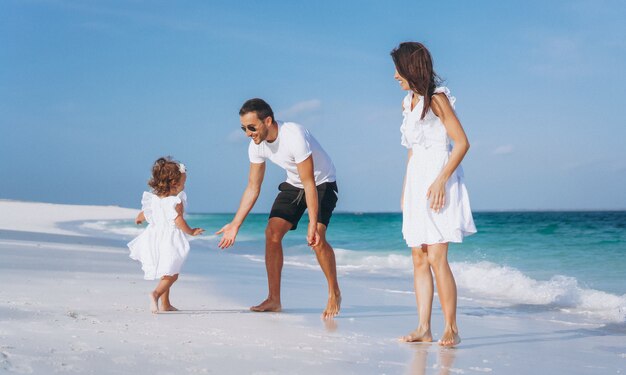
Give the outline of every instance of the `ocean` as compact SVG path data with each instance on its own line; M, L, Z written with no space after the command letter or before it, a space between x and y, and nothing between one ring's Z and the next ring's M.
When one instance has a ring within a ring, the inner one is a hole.
M450 244L449 259L459 289L459 307L485 314L541 314L544 318L575 324L626 324L626 211L602 211L598 212L475 212L474 217L478 233L468 237L460 244ZM373 280L390 293L412 293L411 284L412 273L410 252L401 236L401 213L334 213L326 237L336 251L337 265L340 280L353 277ZM241 229L234 247L227 251L242 257L242 262L262 262L264 250L264 231L267 220L267 214L250 214ZM297 230L289 232L284 241L285 266L307 269L320 269L305 242L307 220L305 215ZM233 214L189 214L188 221L191 226L206 228L207 234L192 241L192 252L197 248L207 248L211 251L219 251L216 246L219 237L212 234L232 219ZM84 227L130 238L142 230L130 221L84 223Z

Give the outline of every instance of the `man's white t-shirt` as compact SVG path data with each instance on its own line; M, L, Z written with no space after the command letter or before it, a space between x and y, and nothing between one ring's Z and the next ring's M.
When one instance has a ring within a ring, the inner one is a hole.
M298 188L303 188L303 187L296 165L306 160L311 154L313 158L315 182L316 186L326 182L333 182L336 180L335 169L331 159L321 146L308 130L296 123L290 122L278 122L278 138L271 143L264 141L257 145L251 140L248 151L249 157L251 163L264 163L266 158L287 171L287 178L286 182Z

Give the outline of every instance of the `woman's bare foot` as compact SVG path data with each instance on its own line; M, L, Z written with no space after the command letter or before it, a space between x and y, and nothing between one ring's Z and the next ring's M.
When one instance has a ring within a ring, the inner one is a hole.
M260 305L250 307L250 310L256 312L280 312L282 308L281 309L281 305L280 301L275 301L268 299L264 300Z
M457 332L454 331L450 329L451 330L446 330L439 341L439 345L447 347L452 347L458 345L461 341L461 339Z
M327 305L325 309L322 314L322 318L325 319L331 319L335 317L335 316L339 314L341 302L341 296L342 295L339 294L335 295L331 295L328 300Z
M419 327L407 335L400 338L401 341L408 342L432 342L432 336L430 328L421 328Z
M156 292L152 292L149 294L150 304L150 308L151 312L155 314L158 313L159 309L158 308L158 295Z
M171 305L168 305L166 306L162 304L160 311L180 311L177 308Z

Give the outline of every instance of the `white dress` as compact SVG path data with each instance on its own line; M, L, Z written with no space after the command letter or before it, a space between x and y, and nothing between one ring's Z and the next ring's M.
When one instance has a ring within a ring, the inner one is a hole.
M127 245L130 250L130 258L141 262L144 273L144 279L149 280L159 279L163 276L178 274L188 254L190 246L184 232L175 225L174 221L178 214L175 208L181 201L186 209L187 201L186 193L182 192L177 195L161 198L151 192L144 192L142 199L142 209L148 225L144 231Z
M467 191L463 181L463 172L460 165L450 177L445 187L445 206L436 214L430 207L430 203L426 197L427 191L448 161L451 149L450 139L442 122L430 109L421 121L420 117L423 109L423 97L420 96L415 108L411 110L412 93L410 90L404 100L403 122L401 128L401 144L412 150L413 154L407 165L403 202L403 235L409 247L419 247L424 244L431 244L453 242L462 242L464 237L476 232ZM455 99L446 87L438 87L434 93L444 93L454 109Z

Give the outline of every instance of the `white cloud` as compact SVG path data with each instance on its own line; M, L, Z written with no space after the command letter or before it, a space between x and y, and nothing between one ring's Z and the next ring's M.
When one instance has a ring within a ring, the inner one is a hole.
M504 155L513 153L515 148L514 147L514 146L509 144L507 145L502 145L495 148L492 153L495 155Z
M291 106L286 109L275 112L275 117L280 120L302 120L303 116L310 120L315 117L316 111L321 108L321 101L317 99L312 99L310 100L300 101ZM228 134L227 137L228 142L235 143L243 142L246 138L245 133L238 129Z
M239 143L245 140L246 136L244 132L239 129L237 129L228 134L227 139L229 142L234 143Z
M308 100L299 102L284 110L281 110L276 113L276 117L282 119L287 119L295 117L302 114L308 114L315 111L321 107L321 100L317 99Z

